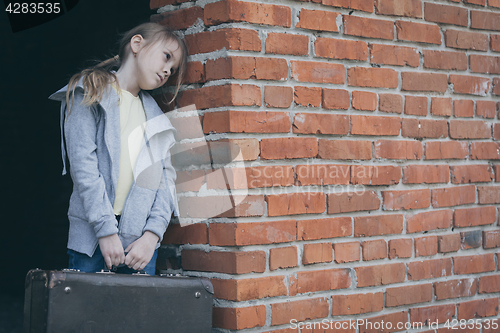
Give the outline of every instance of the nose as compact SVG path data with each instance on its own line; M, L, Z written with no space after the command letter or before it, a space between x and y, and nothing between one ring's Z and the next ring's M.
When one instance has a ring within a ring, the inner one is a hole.
M172 67L169 65L165 67L164 71L167 76L170 76L172 73Z

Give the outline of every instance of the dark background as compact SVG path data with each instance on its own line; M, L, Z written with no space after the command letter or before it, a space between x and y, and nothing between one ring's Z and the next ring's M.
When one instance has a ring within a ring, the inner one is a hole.
M0 15L1 66L0 85L0 124L1 182L0 219L1 223L0 238L0 332L21 332L24 295L24 279L30 268L59 269L67 267L66 245L68 228L67 211L72 185L69 174L62 176L59 118L60 103L48 100L48 96L65 85L74 73L92 64L91 60L103 60L116 54L119 35L139 24L147 21L155 11L149 10L149 0L80 0L72 10L54 20L26 30L13 33L3 5Z

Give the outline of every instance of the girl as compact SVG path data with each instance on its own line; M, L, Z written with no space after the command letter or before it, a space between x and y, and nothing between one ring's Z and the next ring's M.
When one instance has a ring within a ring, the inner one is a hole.
M70 224L68 242L69 268L78 269L85 272L98 272L106 265L109 269L119 266L117 272L129 273L141 270L154 276L157 250L173 213L178 216L178 211L175 188L175 172L170 161L169 150L175 142L174 137L175 129L152 97L145 91L162 87L174 73L178 73L174 98L178 92L186 69L187 57L186 47L181 39L161 25L154 23L144 23L125 33L120 43L118 55L73 76L68 85L48 98L61 101L61 143L63 158L63 176L66 172L66 153L68 158L73 187L68 213Z

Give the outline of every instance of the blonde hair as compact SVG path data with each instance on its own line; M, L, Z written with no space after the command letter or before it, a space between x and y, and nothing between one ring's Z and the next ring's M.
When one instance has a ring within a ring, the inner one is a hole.
M85 93L83 99L83 103L88 106L100 102L105 88L109 83L113 82L119 87L115 73L110 71L114 68L119 68L123 60L127 58L131 52L131 48L128 46L133 36L140 35L144 38L148 46L163 39L164 41L175 40L182 50L182 55L177 72L176 88L173 97L167 104L172 103L177 96L186 71L187 61L187 49L182 39L174 33L165 27L157 23L149 22L137 26L122 35L119 45L118 55L101 62L74 75L70 79L66 93L66 104L68 105L71 92L72 98L72 105L68 112L69 114L73 105L75 89L79 80L82 79Z

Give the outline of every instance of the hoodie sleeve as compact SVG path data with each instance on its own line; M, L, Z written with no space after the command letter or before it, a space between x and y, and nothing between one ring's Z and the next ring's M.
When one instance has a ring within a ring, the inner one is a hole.
M70 114L66 118L64 122L64 137L66 141L67 154L70 165L70 174L84 207L87 220L93 228L98 238L114 234L118 232L117 224L112 205L108 197L103 176L99 171L96 151L97 147L96 141L98 113L96 107L87 107L82 102L84 93L80 90L76 90L74 101ZM72 102L70 99L69 103L70 107Z

